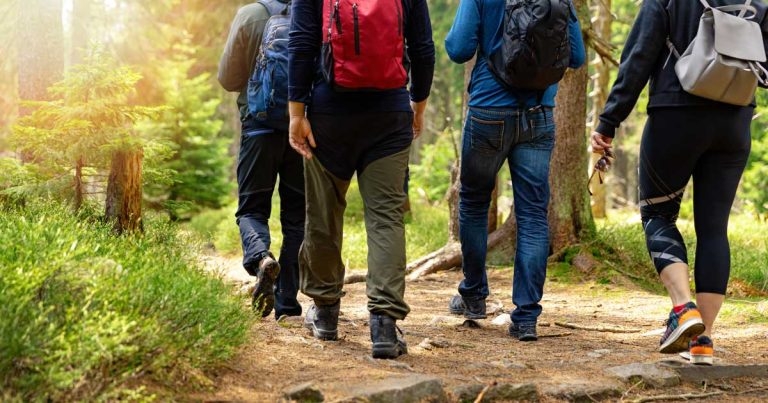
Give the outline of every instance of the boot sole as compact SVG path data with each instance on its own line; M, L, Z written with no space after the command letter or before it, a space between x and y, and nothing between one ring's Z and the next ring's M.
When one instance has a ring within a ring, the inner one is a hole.
M272 264L266 265L259 273L257 286L253 294L252 306L256 309L262 309L262 317L265 317L269 315L273 309L275 304L274 285L280 271L280 267L277 261Z
M308 323L310 324L305 323L305 328L311 331L311 332L315 338L326 341L333 341L337 340L338 336L338 330L325 330L317 328L313 323Z
M479 319L485 319L487 318L487 314L483 313L484 314L477 314L469 313L469 312L465 310L461 310L449 309L450 313L456 315L463 315L466 319L470 319L474 320Z
M372 347L372 354L373 358L380 359L393 359L398 357L401 355L407 354L407 348L405 345L398 343L374 343Z
M701 334L705 331L705 326L700 319L693 320L693 319L682 324L681 326L674 330L665 343L661 344L659 348L659 352L665 354L670 354L677 353L688 350L690 341L695 337Z

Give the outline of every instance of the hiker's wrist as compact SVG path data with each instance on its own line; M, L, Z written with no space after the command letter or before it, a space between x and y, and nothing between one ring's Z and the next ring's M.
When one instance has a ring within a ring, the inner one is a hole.
M289 110L289 116L291 119L298 118L304 118L306 115L306 105L302 102L290 101L288 106Z

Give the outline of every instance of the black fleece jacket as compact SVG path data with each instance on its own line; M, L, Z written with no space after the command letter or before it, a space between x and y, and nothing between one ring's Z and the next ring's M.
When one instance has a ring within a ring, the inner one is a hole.
M639 96L646 84L650 81L650 93L647 111L652 114L653 108L704 105L718 105L726 108L734 106L699 97L688 93L683 89L674 71L675 58L674 54L664 66L670 52L665 42L668 36L676 49L681 53L685 50L696 35L704 6L697 0L644 0L623 49L618 75L610 93L596 131L606 136L613 137L616 129L627 117L635 105ZM768 37L767 7L761 0L753 0L751 4L758 10L753 20L761 25L764 37ZM744 4L745 0L707 0L711 7L732 4Z

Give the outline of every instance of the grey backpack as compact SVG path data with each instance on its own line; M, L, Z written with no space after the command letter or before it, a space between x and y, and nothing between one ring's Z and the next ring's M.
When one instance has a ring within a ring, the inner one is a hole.
M705 9L700 19L697 35L681 56L667 37L667 44L671 51L678 59L675 65L675 72L684 90L692 94L705 98L736 105L746 106L752 101L758 82L766 86L768 72L760 63L767 61L762 33L759 23L752 21L756 14L756 8L751 5L751 0L747 0L745 4L711 7L706 0L700 0ZM728 13L738 11L738 15Z

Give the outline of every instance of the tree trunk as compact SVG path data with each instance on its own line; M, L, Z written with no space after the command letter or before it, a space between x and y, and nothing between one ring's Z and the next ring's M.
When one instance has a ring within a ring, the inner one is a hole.
M48 100L47 88L62 77L64 64L62 14L62 0L25 0L19 2L17 25L18 31L18 72L19 96L21 100ZM27 108L20 107L19 111L20 117L31 113Z
M83 174L82 170L85 165L83 157L77 159L75 166L74 185L74 196L73 205L75 211L77 211L82 207L84 200L84 192L85 194L83 179Z
M115 232L119 234L144 230L141 220L142 216L142 166L143 150L123 150L115 152L113 156L107 187L106 204L106 219L113 222Z
M608 94L610 82L610 75L611 71L609 61L596 54L593 62L595 70L592 97L591 129L594 130L597 126L599 122L599 113L604 109ZM609 42L611 33L612 14L611 13L611 0L603 0L595 4L593 28L603 41ZM599 180L594 180L591 184L592 195L591 199L592 205L592 213L595 218L604 218L606 215L606 211L608 187L606 183L601 184ZM590 174L600 155L591 152L590 167Z
M584 118L586 107L587 67L582 67L576 70L569 70L559 85L555 109L556 141L551 163L550 182L551 193L549 211L550 237L552 250L557 251L580 240L582 236L594 232L594 222L590 210L586 170L589 156L586 151L586 123ZM577 9L585 6L583 0L574 1Z
M88 27L91 16L91 6L92 0L74 0L73 4L72 23L72 37L70 53L70 64L79 64L83 62L84 57L87 53L89 41L89 32Z

